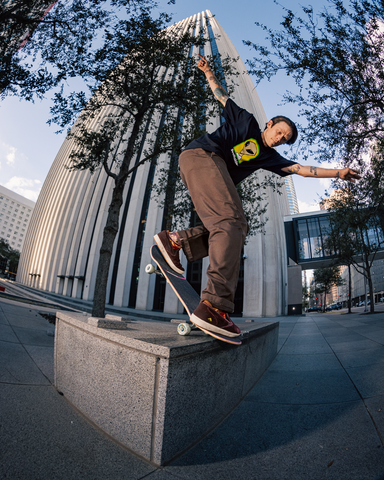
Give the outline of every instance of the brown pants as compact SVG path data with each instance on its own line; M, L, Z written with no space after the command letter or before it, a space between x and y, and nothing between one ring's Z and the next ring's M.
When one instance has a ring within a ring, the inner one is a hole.
M234 297L238 280L241 252L248 229L248 225L237 190L229 174L225 161L216 154L200 149L184 150L179 158L181 177L190 194L198 215L203 223L203 226L194 227L178 232L181 240L183 250L189 263L209 255L210 264L207 271L208 283L201 296L202 300L209 300L213 306L231 314L234 309Z

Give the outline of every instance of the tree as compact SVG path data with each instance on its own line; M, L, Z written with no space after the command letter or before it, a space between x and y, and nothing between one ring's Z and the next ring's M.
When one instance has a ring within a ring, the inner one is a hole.
M341 278L340 273L339 267L333 266L314 270L314 278L316 285L316 293L324 294L323 311L325 310L326 295L328 294L332 286L340 286L344 284L344 280Z
M348 165L353 161L363 162L362 155L368 151L371 145L381 141L384 136L384 105L382 93L384 89L384 31L383 27L384 5L381 0L352 0L347 4L341 0L328 0L329 7L316 15L313 7L302 7L303 16L296 14L286 8L281 30L275 31L259 23L255 24L265 31L270 44L270 48L247 41L245 43L254 48L257 54L249 63L250 68L257 80L268 79L280 71L293 78L298 88L298 93L286 92L284 96L285 103L294 103L300 106L300 115L306 119L306 125L303 125L300 146L303 157L313 156L319 160L341 160Z
M371 162L365 162L362 178L358 184L349 184L338 190L326 200L328 209L331 213L330 218L330 228L327 234L326 246L333 254L337 255L338 264L351 265L361 274L365 277L368 283L371 301L369 310L374 313L374 294L372 276L372 266L378 251L384 248L384 236L383 232L384 220L384 167L381 149L377 147L372 152ZM351 298L351 290L348 297Z
M309 305L310 293L307 286L303 284L302 287L302 305L303 309L307 308Z
M13 0L0 3L0 98L10 95L16 95L27 100L32 100L36 96L41 99L47 91L69 79L78 75L76 68L105 27L111 27L119 22L119 16L127 15L139 5L149 7L154 4L154 0L113 0L109 2L105 0L73 0L69 2L50 0Z
M197 52L205 43L200 31L195 36L185 25L164 29L171 19L163 13L156 19L152 18L148 9L140 8L137 12L122 20L112 29L106 28L101 46L90 51L77 67L92 97L88 100L86 91L76 92L68 96L61 92L56 94L52 120L58 123L62 128L71 124L79 113L79 117L69 134L75 145L70 156L72 169L93 171L103 167L114 186L100 251L92 315L99 317L104 317L107 282L114 241L118 231L120 211L123 201L123 191L128 177L133 171L146 162L156 163L161 155L169 153L170 157L166 169L173 172L176 168L178 153L194 138L201 135L205 129L207 120L218 111L218 101L207 91L205 80L196 66L196 59L188 54L193 46ZM222 58L223 74L227 73L230 61ZM174 204L174 198L167 198L168 205Z
M20 252L17 250L12 248L9 244L5 239L0 238L0 260L2 259L1 263L3 267L13 273L17 273L17 268L20 256Z

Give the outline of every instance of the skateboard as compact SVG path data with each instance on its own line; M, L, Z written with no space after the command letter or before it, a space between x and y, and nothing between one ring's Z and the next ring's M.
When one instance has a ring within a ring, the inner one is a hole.
M145 269L146 273L151 274L155 273L164 277L170 285L183 305L189 317L190 317L200 302L200 297L183 275L181 275L174 271L166 262L157 245L153 245L151 248L151 257L160 269L158 271L153 264L148 264ZM178 335L189 335L192 329L197 328L201 330L205 333L221 341L236 345L241 345L241 341L238 337L232 338L209 331L201 327L196 325L190 321L186 322L180 323L177 328Z

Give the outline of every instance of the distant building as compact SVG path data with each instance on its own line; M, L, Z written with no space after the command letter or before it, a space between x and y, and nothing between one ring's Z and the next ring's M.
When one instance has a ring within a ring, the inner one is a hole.
M0 185L0 238L6 240L12 248L21 251L22 249L26 233L35 204L34 202Z
M356 271L355 267L351 267L351 292L352 304L354 305L366 299L365 298L366 293L369 300L369 289L364 276ZM380 259L374 260L371 271L374 293L374 297L375 303L381 302L384 297L384 259ZM348 299L349 286L348 270L347 268L342 272L342 276L346 284L338 288L338 294L341 302L342 300L345 305Z
M293 180L292 176L288 176L284 178L287 194L289 206L290 214L293 215L300 213L299 210L297 198Z

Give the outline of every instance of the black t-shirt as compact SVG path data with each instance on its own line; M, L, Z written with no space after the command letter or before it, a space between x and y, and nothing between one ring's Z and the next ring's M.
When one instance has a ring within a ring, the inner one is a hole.
M185 149L190 149L201 148L207 151L215 153L225 160L231 177L235 184L239 183L255 171L261 168L277 174L281 176L286 176L291 174L281 170L281 168L293 165L296 163L288 160L283 157L274 149L264 145L261 137L261 132L258 123L253 115L237 105L233 100L228 99L222 113L222 115L226 120L217 130L210 134L206 134L199 138L192 141Z

